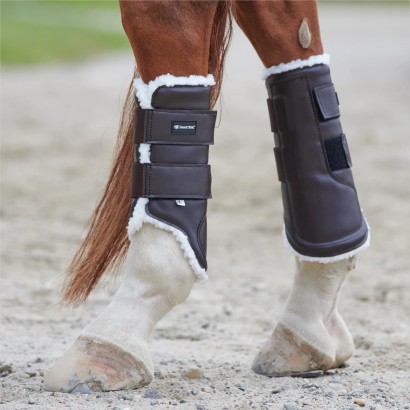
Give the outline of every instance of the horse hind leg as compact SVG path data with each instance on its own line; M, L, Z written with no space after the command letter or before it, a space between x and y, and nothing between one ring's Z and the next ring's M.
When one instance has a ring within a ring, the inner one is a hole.
M130 245L124 267L125 271L121 284L112 301L99 316L83 330L74 344L45 376L44 389L49 390L70 392L79 384L87 384L90 389L102 391L139 388L153 381L153 363L148 348L148 339L156 323L176 305L186 300L197 277L198 266L192 263L192 252L181 248L181 234L176 233L163 221L149 219L144 202L137 203L133 217L140 211L145 215L142 220L133 219L133 228L129 231ZM213 22L219 6L217 2L180 2L122 1L121 6L123 24L131 44L143 82L148 83L165 74L171 74L174 79L193 75L200 76L198 82L210 82L207 78L213 32ZM195 104L207 98L210 106L210 92L189 88L189 94L195 96ZM180 212L189 208L189 200L185 200L186 207L178 207L174 200L163 204L165 208L171 205ZM207 146L188 150L187 154L200 151L203 162ZM168 145L161 155L165 155L175 147ZM167 95L162 95L162 104L169 96L169 90L165 90ZM146 160L140 151L140 164ZM204 115L208 120L212 115L207 111ZM206 200L197 200L204 208ZM198 233L204 230L202 220ZM202 137L209 138L208 131ZM130 188L119 186L121 190ZM150 152L145 150L145 157ZM163 86L171 88L168 83Z
M252 367L255 372L269 376L284 376L297 372L320 371L339 366L353 354L354 347L352 337L337 309L337 302L342 283L354 264L348 260L325 264L297 261L297 270L293 288L285 308L273 332L255 359ZM326 60L323 50L315 1L278 1L273 2L257 1L234 1L233 14L238 24L251 42L265 67L269 67L267 85L270 93L270 101L275 100L275 112L270 114L277 142L278 157L282 152L281 133L286 132L286 120L282 117L288 117L296 113L286 106L283 110L290 109L285 114L280 110L282 106L276 103L301 98L288 94L284 96L271 95L278 91L273 88L278 84L279 89L286 81L295 83L296 74L288 73L297 69L303 70ZM277 169L283 171L279 178L283 183L286 175L281 164ZM297 124L297 118L290 117L290 121ZM290 220L293 213L289 212L286 220ZM299 104L299 113L304 108L303 104ZM315 193L321 192L320 187L316 187ZM292 149L288 141L287 152ZM340 219L346 221L346 213ZM335 226L338 220L334 215ZM272 86L268 82L272 78ZM285 202L291 200L287 196ZM299 76L307 75L302 72Z

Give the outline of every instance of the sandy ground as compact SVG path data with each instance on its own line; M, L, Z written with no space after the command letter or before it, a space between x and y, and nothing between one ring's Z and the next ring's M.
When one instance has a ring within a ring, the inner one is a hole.
M293 276L293 261L281 243L281 204L272 150L273 140L269 130L264 85L259 79L261 64L240 31L236 31L226 71L221 119L211 156L214 198L209 205L209 273L212 280L195 288L187 303L177 308L159 324L151 342L157 377L150 387L135 391L82 395L54 394L42 391L42 374L71 344L83 326L96 316L108 302L113 292L104 290L93 296L84 308L74 310L57 308L59 282L104 182L110 158L121 104L134 65L130 55L114 55L83 63L26 69L3 70L1 87L2 183L1 359L0 409L135 409L180 407L186 409L353 409L355 399L363 399L367 409L409 409L410 372L409 179L409 72L408 9L401 7L339 7L326 5L321 7L322 31L327 51L332 54L333 77L340 97L345 131L349 138L361 202L372 228L373 242L343 290L340 309L355 338L357 350L348 368L332 371L320 379L269 379L251 373L250 363L272 328L290 289ZM191 368L200 368L204 376L192 381L184 374ZM8 375L6 363L13 368Z

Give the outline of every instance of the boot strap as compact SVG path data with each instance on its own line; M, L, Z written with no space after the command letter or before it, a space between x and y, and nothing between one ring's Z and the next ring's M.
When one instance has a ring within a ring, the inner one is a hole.
M132 175L132 188L131 197L136 198L143 197L147 198L168 199L207 199L211 198L211 173L210 166L205 164L181 164L177 165L173 164L144 164L134 163Z
M147 109L137 109L136 121L134 129L134 144L146 143L153 144L171 144L208 145L212 145L214 141L214 128L217 114L216 111L202 110L179 110Z

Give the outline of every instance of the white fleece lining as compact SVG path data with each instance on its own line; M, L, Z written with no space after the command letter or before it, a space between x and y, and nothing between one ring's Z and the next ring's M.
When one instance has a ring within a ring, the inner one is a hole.
M330 56L327 54L320 55L316 55L312 56L305 60L299 59L291 61L287 63L282 63L278 65L263 69L262 74L262 80L266 80L269 76L274 74L278 74L289 71L306 67L311 67L315 65L321 64L330 65Z
M203 281L208 279L208 276L206 272L200 265L186 235L181 231L176 228L149 216L146 212L146 206L149 202L149 198L139 198L134 208L132 216L129 221L127 229L128 229L128 238L131 240L133 234L142 228L143 223L149 223L158 228L171 232L180 245L186 259L199 280Z
M207 280L208 276L205 270L200 265L186 235L180 230L172 226L158 220L148 215L146 211L146 206L149 202L149 198L138 198L131 217L128 223L127 231L130 240L135 232L141 229L143 223L148 223L172 233L180 245L186 259L199 280ZM152 96L156 89L162 86L171 87L177 85L200 86L211 86L216 84L213 75L204 76L192 75L188 77L177 77L170 74L166 74L158 77L147 84L140 78L134 79L135 92L139 105L142 109L152 109L151 100L152 102ZM151 163L150 150L150 144L139 144L138 150L140 155L139 162L143 164Z
M301 254L294 249L290 243L286 234L285 225L282 232L283 239L285 246L298 260L302 261L313 262L317 262L322 264L326 264L336 262L342 260L347 259L356 255L360 252L366 249L370 246L371 235L370 232L370 228L365 217L363 216L368 228L368 235L366 241L359 247L351 251L341 254L329 257L313 257Z
M145 84L141 78L136 78L133 83L135 88L136 95L141 109L151 109L153 108L151 104L152 100L152 96L156 89L162 86L170 87L178 85L195 86L211 86L216 84L212 73L206 76L192 75L188 77L174 76L170 74L164 74Z
M138 150L140 155L139 161L142 165L143 164L151 163L150 156L150 144L144 143L140 143L139 146Z

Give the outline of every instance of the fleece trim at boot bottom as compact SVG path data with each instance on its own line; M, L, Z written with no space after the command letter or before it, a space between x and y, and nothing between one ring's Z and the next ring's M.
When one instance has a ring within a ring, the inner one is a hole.
M149 202L149 198L139 198L134 208L132 216L129 221L128 226L128 236L131 241L132 235L141 229L144 223L150 223L156 227L172 233L175 238L180 245L182 251L189 264L199 280L203 281L208 279L208 276L205 270L200 265L186 235L180 230L172 226L162 222L148 215L146 211L146 206Z
M309 256L301 254L294 249L287 238L286 231L284 226L282 233L283 239L285 246L298 260L302 261L313 262L317 262L322 264L326 264L335 262L350 258L356 255L370 246L371 236L370 232L370 228L364 215L362 215L367 225L368 230L368 234L366 240L362 245L357 248L345 253L333 256L327 257L317 257Z

